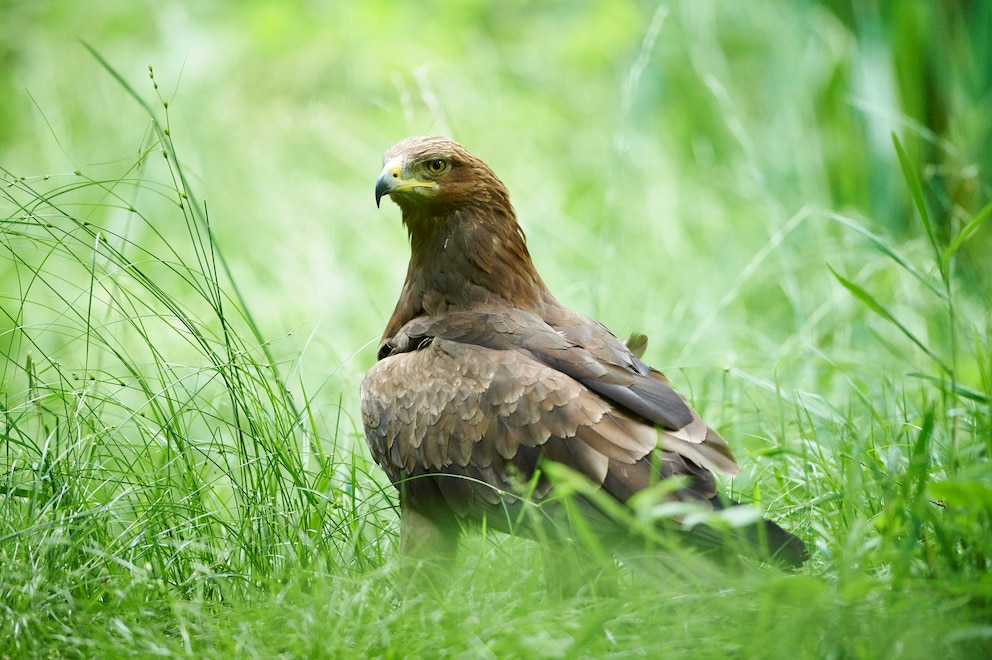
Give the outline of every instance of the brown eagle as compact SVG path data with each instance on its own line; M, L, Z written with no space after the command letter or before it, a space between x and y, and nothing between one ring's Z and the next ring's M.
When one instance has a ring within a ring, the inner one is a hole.
M361 405L366 438L373 456L401 493L401 551L422 557L454 554L462 521L479 521L511 533L528 530L518 511L525 502L546 502L553 489L542 467L551 461L571 468L620 503L663 479L683 477L668 497L722 509L712 471L735 475L739 469L726 442L672 389L663 374L649 366L603 325L558 303L533 265L506 188L489 167L459 144L443 137L411 137L396 144L384 154L384 165L375 187L376 204L387 194L401 208L412 251L404 286L378 348L378 359L361 384ZM797 537L764 520L750 533L776 561L798 566L807 558L807 548Z

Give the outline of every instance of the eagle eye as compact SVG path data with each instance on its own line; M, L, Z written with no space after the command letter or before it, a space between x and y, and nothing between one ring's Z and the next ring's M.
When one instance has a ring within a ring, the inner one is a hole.
M427 165L429 171L436 174L444 171L447 167L447 162L443 159L435 159L429 161Z

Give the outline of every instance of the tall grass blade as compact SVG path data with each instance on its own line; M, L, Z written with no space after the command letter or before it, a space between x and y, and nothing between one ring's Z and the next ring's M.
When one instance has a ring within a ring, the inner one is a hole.
M992 398L987 394L961 384L955 381L951 381L928 374L917 372L908 372L906 375L910 377L925 380L937 386L941 391L948 390L961 397L986 405L992 404Z
M216 260L223 270L226 279L225 283L235 295L240 312L277 379L281 379L270 349L261 332L248 304L231 272L227 261L213 237L205 206L189 202L188 206L207 236L207 240L210 250L209 259L203 254L200 259L210 265ZM149 104L99 52L84 40L80 39L80 43L148 114L159 139L166 149L179 180L184 197L188 200L196 199L178 159L170 136L163 128L162 124ZM287 393L285 401L296 416L300 416L295 403ZM215 301L219 312L223 297L217 287ZM229 333L223 313L218 313L225 331Z
M900 255L883 239L852 219L836 213L828 213L827 217L859 233L868 239L876 248L918 280L932 292L939 297L946 300L948 294L940 288L924 273L919 270Z
M949 374L951 370L929 347L914 334L869 293L857 284L844 277L828 265L831 272L834 276L847 290L864 303L874 313L896 327L904 335L940 366L942 370Z
M959 248L966 242L982 223L986 221L992 214L992 202L982 209L960 230L941 255L941 263L946 267L952 257Z
M903 175L909 187L910 193L935 253L938 257L941 253L936 234L928 210L924 196L922 186L913 166L906 152L897 135L893 132L892 139Z

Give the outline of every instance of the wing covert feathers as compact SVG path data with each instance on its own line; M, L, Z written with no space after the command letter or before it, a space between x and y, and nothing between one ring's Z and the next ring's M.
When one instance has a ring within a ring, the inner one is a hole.
M655 383L676 395L665 382L638 374L608 374L619 366L600 363L545 324L489 315L474 322L466 315L457 315L452 324L435 319L416 320L404 327L395 343L394 353L377 363L362 382L362 410L367 439L374 457L395 483L412 475L441 473L469 478L457 486L460 510L495 504L493 489L512 491L531 478L541 456L572 468L623 501L661 475L652 474L651 454L657 447L662 451L663 476L689 475L691 491L711 497L716 492L709 469L732 474L738 469L725 442L679 398L690 422L681 428L665 428L640 413L648 403L631 407L623 404ZM632 388L624 396L605 396L624 387Z

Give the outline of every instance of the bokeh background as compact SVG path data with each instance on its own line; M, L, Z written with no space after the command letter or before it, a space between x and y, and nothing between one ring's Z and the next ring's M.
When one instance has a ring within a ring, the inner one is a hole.
M987 201L991 142L989 120L992 11L983 3L686 2L410 3L380 2L109 2L93 5L8 2L3 9L0 138L4 163L17 176L57 175L85 169L89 175L115 176L130 166L149 138L147 117L79 43L85 39L145 97L155 99L147 68L152 65L179 155L267 339L294 332L309 337L309 371L330 370L345 362L382 328L405 270L406 239L394 207L375 210L371 191L383 149L406 135L442 133L458 139L488 162L509 186L540 270L565 303L599 317L619 334L642 329L653 337L651 358L665 365L719 365L748 338L781 359L780 342L800 326L812 342L834 332L827 318L816 327L802 327L837 288L824 264L839 264L864 241L824 217L824 210L844 211L899 243L923 236L895 159L890 133L898 133L926 181L937 224L950 233ZM969 243L961 261L978 291L989 276L988 230ZM359 372L370 360L368 348L355 360Z
M372 521L343 542L336 535L344 501L385 485L362 448L357 388L400 290L409 252L396 206L375 207L373 189L384 149L409 134L443 134L455 138L487 162L508 186L538 269L560 301L603 322L621 337L638 330L650 336L646 361L663 369L730 442L745 469L725 488L803 535L814 550L814 579L757 598L808 605L812 613L846 626L848 606L895 613L883 625L867 614L861 631L814 647L822 657L897 652L905 629L924 619L929 586L887 609L874 606L897 590L888 579L944 576L970 586L987 574L988 545L915 543L928 497L925 484L967 466L978 485L939 491L960 503L992 501L987 472L992 231L988 222L969 225L992 198L992 3L829 0L509 2L330 2L113 0L88 3L0 1L0 160L7 189L0 282L0 348L3 352L8 525L0 592L19 595L9 610L65 610L59 585L84 578L75 602L103 608L105 583L119 584L126 605L143 585L121 561L89 558L66 574L60 559L36 580L32 547L51 543L66 501L46 504L44 516L15 499L43 469L49 428L74 428L74 409L97 396L79 438L95 438L75 516L96 520L132 495L133 483L161 483L172 512L202 505L204 520L221 508L255 534L269 514L238 499L245 450L233 445L237 421L202 351L167 313L153 334L139 336L111 300L114 290L140 292L123 268L23 221L25 185L83 223L66 233L117 248L219 338L222 333L201 291L165 264L203 264L180 209L175 164L162 158L160 137L127 85L145 101L167 131L188 184L188 202L206 211L213 240L231 271L218 280L244 349L284 384L306 418L285 434L300 449L301 507L276 482L272 504L286 528L270 542L302 554L256 557L258 536L219 533L198 558L187 558L185 541L204 533L193 518L143 530L129 511L93 537L101 558L163 553L156 612L176 613L177 602L266 601L265 578L303 570L359 537L369 544L327 560L322 575L356 574L388 563L396 531L387 488L353 518ZM141 378L145 369L180 401L181 439L203 442L191 467L204 482L185 486L155 470L157 445L143 435ZM367 582L334 583L351 605L324 617L331 624L365 616ZM951 538L983 539L987 513L944 518ZM382 628L415 636L406 650L432 647L416 613ZM526 637L539 655L564 655L569 647L553 635ZM521 602L502 594L515 627L540 626ZM790 628L787 617L775 634L803 648L816 626ZM282 623L264 616L252 643L281 653L264 631L283 632ZM432 631L468 630L453 643L469 645L479 623L461 623ZM167 613L165 637L197 647ZM730 649L758 651L743 622ZM948 597L932 626L957 615L959 602ZM183 580L183 561L214 570ZM94 318L107 345L83 340ZM945 263L934 257L959 236L966 236ZM111 288L90 302L96 271ZM927 216L922 218L909 182L918 180ZM236 589L219 577L227 571L248 577ZM199 635L216 651L211 625L203 622ZM471 591L451 611L488 597ZM523 648L523 637L507 633L508 650ZM78 464L73 450L63 455L70 475ZM301 527L316 541L294 546ZM397 596L375 581L384 603ZM402 610L371 610L376 621ZM121 76L115 80L87 45ZM14 629L48 631L46 622ZM892 138L906 151L903 168Z

